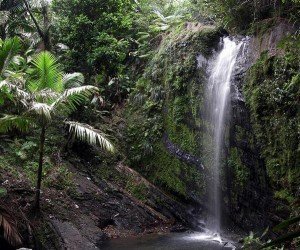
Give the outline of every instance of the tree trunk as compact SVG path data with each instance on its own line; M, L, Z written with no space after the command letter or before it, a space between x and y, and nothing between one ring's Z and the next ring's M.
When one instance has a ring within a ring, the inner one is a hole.
M38 214L40 210L40 201L41 183L42 179L43 161L44 151L45 137L46 129L44 124L42 127L42 130L40 135L40 139L39 156L39 163L37 175L37 176L36 195L35 200L34 210L35 214Z
M45 50L50 51L51 51L50 31L50 25L49 14L48 7L49 6L45 5L42 10L42 13L44 21L44 34L42 39L43 39L44 46Z
M27 0L23 0L23 2L25 5L26 9L30 16L32 21L34 23L38 33L42 40L43 46L42 50L46 50L51 51L50 34L49 35L50 24L48 12L48 8L49 7L45 6L42 8L42 12L44 23L44 29L42 29L38 23L38 22L31 10L30 6Z
M0 38L3 40L7 39L6 38L6 25L2 25L0 28Z

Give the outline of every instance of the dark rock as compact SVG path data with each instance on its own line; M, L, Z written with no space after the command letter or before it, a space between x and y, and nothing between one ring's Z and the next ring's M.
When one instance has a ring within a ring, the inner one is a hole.
M186 152L179 148L176 144L172 143L170 139L168 138L167 134L164 134L163 141L164 139L164 144L169 153L182 161L188 164L194 165L200 170L204 170L204 167L200 159Z
M173 225L175 226L171 227L170 232L176 232L174 233L178 232L176 233L185 232L186 232L190 229L182 225Z
M71 222L63 222L59 220L52 220L51 222L57 233L61 239L62 247L62 249L83 250L81 249L90 250L99 249L95 244L90 241L84 236L82 234Z
M114 220L110 218L106 218L102 219L100 217L99 221L98 226L100 229L103 229L110 225L115 225L115 224Z

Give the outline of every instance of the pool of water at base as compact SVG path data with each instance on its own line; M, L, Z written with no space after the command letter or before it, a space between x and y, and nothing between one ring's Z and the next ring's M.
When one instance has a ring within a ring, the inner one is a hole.
M232 243L226 240L222 240L218 235L203 233L198 233L194 232L192 233L181 233L159 234L154 234L133 238L117 239L111 240L106 243L100 248L106 250L169 250L220 250L224 249L231 250L236 249Z

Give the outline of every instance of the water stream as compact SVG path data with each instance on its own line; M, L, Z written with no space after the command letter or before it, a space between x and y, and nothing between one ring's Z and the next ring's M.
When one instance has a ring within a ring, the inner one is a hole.
M148 235L130 239L118 239L107 242L103 249L155 250L160 249L167 250L182 250L187 249L191 250L196 249L210 250L227 249L236 249L234 245L231 241L226 239L226 234L224 231L221 238L221 208L220 185L220 173L222 165L225 131L225 124L229 116L229 105L231 82L237 59L244 42L237 42L228 38L224 38L221 43L222 48L215 58L210 64L210 75L208 80L206 96L206 104L208 108L208 116L210 120L212 135L213 147L211 158L211 180L209 192L210 198L210 217L206 226L203 232L179 233ZM198 65L202 62L200 57L198 57Z
M228 242L221 244L216 240L209 237L205 234L197 233L173 233L171 234L157 234L147 235L135 238L128 239L119 239L113 240L102 246L101 249L112 250L220 250L224 249L231 250L236 248L232 244Z
M211 180L209 192L210 198L210 212L211 216L207 227L213 232L219 234L221 230L221 208L220 185L220 175L221 171L223 154L225 131L225 124L228 118L229 103L231 83L232 76L238 55L243 43L241 42L236 42L227 37L221 42L223 47L212 64L210 76L208 81L207 92L206 96L207 100L208 114L212 128L213 137L212 153Z

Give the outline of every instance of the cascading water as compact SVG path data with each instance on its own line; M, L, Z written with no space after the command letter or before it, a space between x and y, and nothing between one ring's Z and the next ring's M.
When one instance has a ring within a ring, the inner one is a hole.
M221 212L220 181L220 173L221 169L224 144L225 130L225 123L228 117L229 102L231 83L232 74L234 70L238 54L243 43L237 43L226 36L222 42L223 47L222 49L212 64L210 76L208 81L207 92L207 100L208 114L212 130L212 137L213 145L211 159L212 157L211 176L211 180L209 193L210 197L210 206L211 218L208 224L209 229L214 232L219 234L221 226Z

